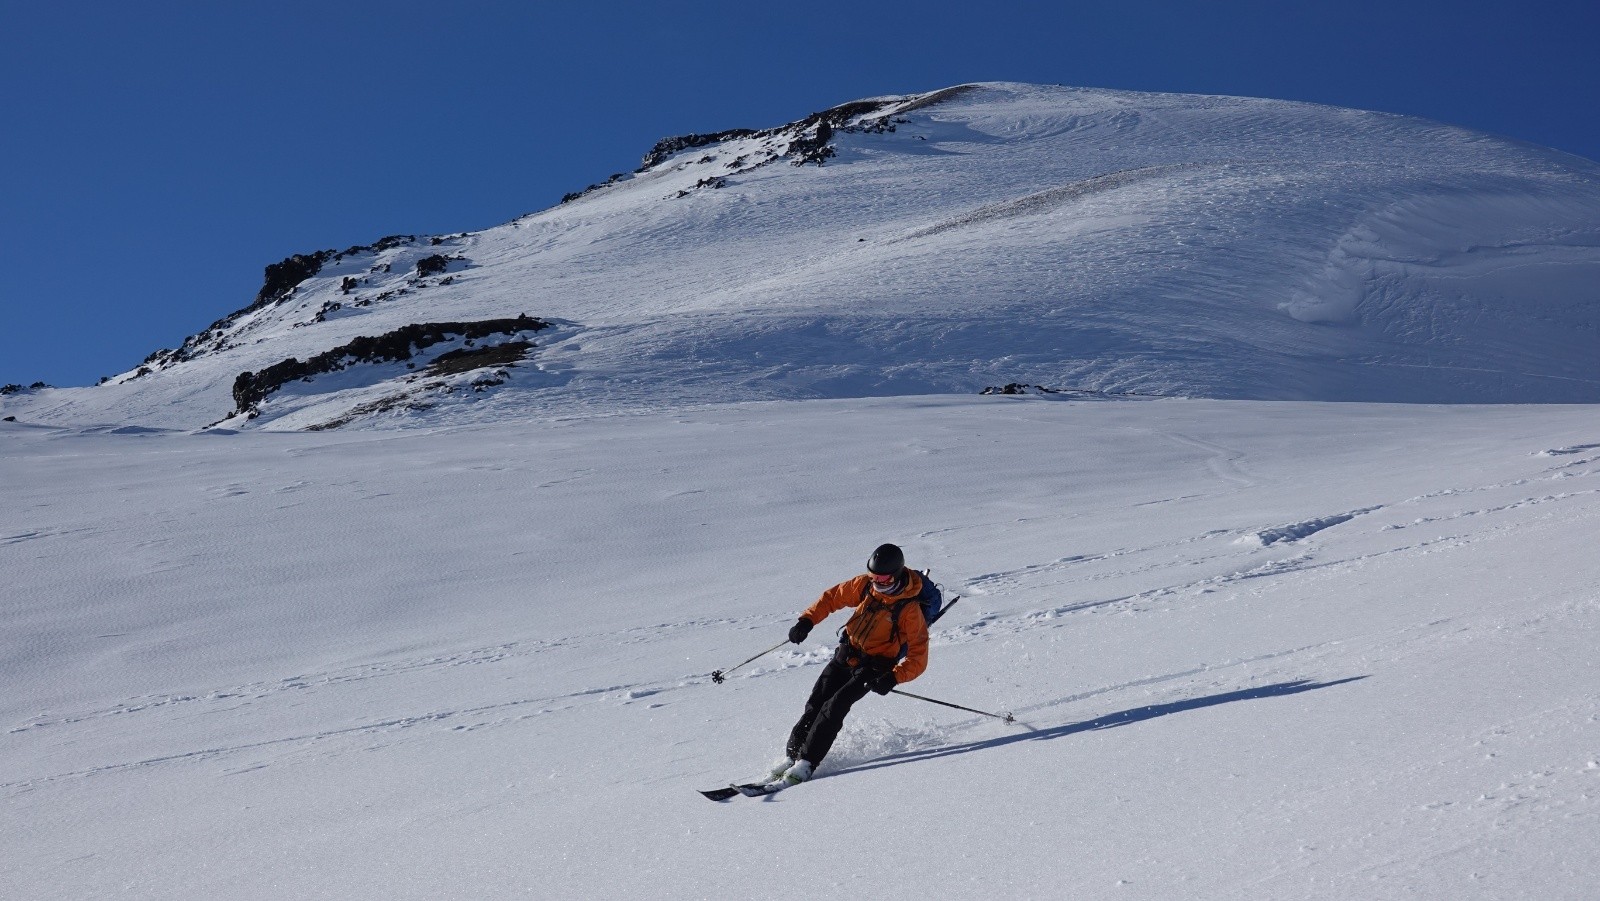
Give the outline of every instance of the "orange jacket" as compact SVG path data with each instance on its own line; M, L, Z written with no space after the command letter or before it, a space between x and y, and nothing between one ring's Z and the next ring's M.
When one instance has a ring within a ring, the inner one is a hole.
M815 625L841 608L854 607L854 612L844 627L845 636L853 647L867 655L898 661L893 670L897 683L909 682L924 672L927 664L928 631L921 607L914 599L922 590L922 576L908 568L906 582L898 593L883 595L872 589L870 576L863 574L827 589L801 616ZM890 615L896 602L913 598L901 608L897 638ZM903 660L901 656L902 644L905 650Z

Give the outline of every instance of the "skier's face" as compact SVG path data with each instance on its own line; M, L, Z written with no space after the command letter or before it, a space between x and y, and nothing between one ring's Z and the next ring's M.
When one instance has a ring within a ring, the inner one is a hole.
M896 576L892 574L881 575L874 573L869 573L874 587L881 589L888 589L896 582Z

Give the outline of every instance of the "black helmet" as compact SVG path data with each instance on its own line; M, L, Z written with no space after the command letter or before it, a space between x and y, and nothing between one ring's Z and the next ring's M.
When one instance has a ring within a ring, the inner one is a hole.
M869 558L867 566L868 572L877 575L885 575L892 576L897 575L904 569L905 559L902 551L897 545L885 543L875 549Z

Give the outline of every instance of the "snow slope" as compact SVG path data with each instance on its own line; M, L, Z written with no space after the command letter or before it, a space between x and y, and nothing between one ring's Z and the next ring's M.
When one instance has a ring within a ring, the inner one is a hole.
M562 325L494 391L404 380L415 373L372 372L267 401L255 420L227 419L225 427L303 428L342 419L351 409L405 395L376 420L468 423L548 413L576 406L973 392L1008 383L1225 398L1427 402L1595 402L1600 389L1600 166L1581 158L1418 119L1290 102L991 83L837 107L826 136L817 117L775 129L664 143L638 172L621 175L553 208L477 233L381 242L329 260L290 294L192 338L177 356L159 356L103 386L0 399L0 412L54 424L121 422L194 429L221 421L237 408L229 392L237 375L416 323L529 315ZM448 257L448 271L420 276L416 264L429 256Z
M885 898L1589 898L1600 888L1592 847L1600 828L1600 615L1593 550L1600 507L1600 421L1591 407L1450 407L1166 400L1069 402L1037 397L929 397L738 404L432 430L201 434L0 424L0 569L6 574L0 649L0 894L8 898L800 898L842 892ZM910 690L1020 718L1018 727L897 696L862 701L818 780L765 801L706 802L695 791L756 774L776 752L827 652L831 625L713 685L707 676L781 640L795 613L889 538L965 600L937 627L930 669Z

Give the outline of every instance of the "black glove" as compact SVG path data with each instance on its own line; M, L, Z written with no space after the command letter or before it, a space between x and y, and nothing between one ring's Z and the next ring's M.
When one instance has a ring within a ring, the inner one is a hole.
M886 672L869 678L867 684L870 690L880 695L885 695L895 688L898 683L896 678L892 672Z
M790 642L798 644L804 641L813 627L813 623L801 616L797 622L789 631L788 636Z

